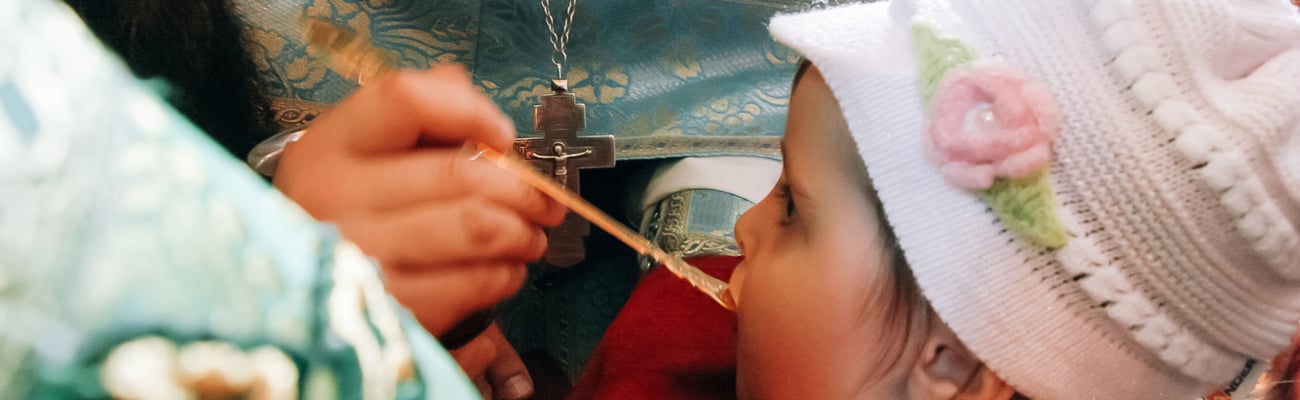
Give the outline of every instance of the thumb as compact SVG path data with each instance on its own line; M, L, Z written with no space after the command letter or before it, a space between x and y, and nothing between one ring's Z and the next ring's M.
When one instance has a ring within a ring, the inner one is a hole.
M534 388L532 380L525 365L516 351L507 341L497 325L493 324L484 334L496 343L497 351L497 357L487 369L487 378L494 391L494 397L498 400L515 400L527 398L532 395Z

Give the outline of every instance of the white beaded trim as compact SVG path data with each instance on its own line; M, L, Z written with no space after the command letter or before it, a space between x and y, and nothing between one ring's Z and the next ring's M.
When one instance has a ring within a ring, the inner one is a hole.
M1176 136L1174 146L1187 160L1199 166L1199 175L1208 186L1220 193L1220 202L1236 220L1236 228L1273 270L1288 279L1300 279L1300 244L1300 235L1274 202L1270 201L1268 193L1258 176L1252 173L1245 157L1197 113L1191 104L1179 98L1180 91L1159 57L1159 53L1151 40L1152 35L1135 19L1133 7L1129 0L1097 0L1091 10L1091 20L1101 33L1104 46L1115 58L1114 67L1132 83L1131 92L1136 98L1153 110L1152 116L1161 127Z
M1132 83L1131 93L1140 101L1153 109L1152 115L1161 127L1176 135L1175 146L1190 162L1201 166L1199 173L1207 185L1221 193L1220 201L1237 220L1237 227L1259 253L1282 275L1295 278L1300 271L1286 263L1287 257L1300 257L1300 236L1284 218L1275 204L1267 201L1267 193L1258 177L1251 174L1243 156L1220 138L1190 104L1178 98L1179 91L1173 77L1165 70L1158 51L1148 39L1152 36L1133 17L1133 8L1129 0L1096 0L1091 10L1092 21L1102 34L1103 45L1114 57L1113 66ZM1177 323L1138 290L1111 260L1086 237L1067 207L1059 207L1062 221L1073 236L1068 245L1057 251L1056 258L1070 274L1081 277L1078 285L1092 298L1101 303L1109 316L1124 327L1137 342L1154 352L1160 359L1189 377L1212 382L1232 376L1246 360L1245 356L1227 352L1200 339L1185 327Z
M1230 354L1202 340L1183 326L1174 322L1163 309L1156 305L1138 289L1102 251L1096 247L1091 239L1079 233L1084 231L1067 207L1058 207L1060 219L1072 236L1067 245L1056 252L1056 259L1071 276L1083 276L1077 282L1086 294L1101 304L1108 315L1119 324L1140 344L1150 350L1166 363L1188 376L1207 382L1216 382L1232 376L1247 359L1243 356Z

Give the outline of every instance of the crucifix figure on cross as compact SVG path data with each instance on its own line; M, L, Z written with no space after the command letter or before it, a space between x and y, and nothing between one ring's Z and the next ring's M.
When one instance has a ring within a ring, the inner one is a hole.
M577 136L577 132L585 129L585 104L577 103L574 95L567 92L567 81L556 80L552 82L553 94L542 96L542 104L534 107L534 131L543 133L543 137L516 139L515 150L521 158L576 193L580 193L579 171L584 169L613 167L615 160L613 135ZM571 211L560 226L548 229L548 247L543 259L547 264L562 267L572 266L585 258L584 238L590 231L589 223Z
M553 171L553 178L560 183L567 185L567 159L579 157L593 154L593 149L587 149L580 153L567 153L565 143L558 141L553 143L553 150L551 155L544 155L529 151L524 159L531 159L552 160L554 164L552 169Z

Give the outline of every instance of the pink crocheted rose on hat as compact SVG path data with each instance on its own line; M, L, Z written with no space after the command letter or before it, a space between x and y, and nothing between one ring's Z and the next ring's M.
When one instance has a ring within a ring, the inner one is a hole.
M1022 69L998 60L990 59L974 62L967 67L950 70L939 83L931 103L931 120L928 129L928 152L939 167L942 175L950 184L964 189L977 190L990 187L996 178L1022 179L1046 168L1051 157L1051 142L1059 130L1061 113L1046 84L1030 79Z

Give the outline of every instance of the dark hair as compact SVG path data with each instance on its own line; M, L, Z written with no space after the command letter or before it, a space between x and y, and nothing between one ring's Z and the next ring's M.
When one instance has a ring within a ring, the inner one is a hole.
M881 203L873 191L874 207L880 221L878 227L880 236L886 249L884 263L891 266L889 279L882 281L893 285L888 288L878 288L869 292L884 293L886 297L867 300L885 300L884 306L863 307L875 311L883 310L890 326L901 326L906 327L896 336L905 338L915 334L927 334L928 330L933 329L930 323L932 318L937 316L925 298L908 264ZM876 373L882 373L895 367L909 356L904 346L890 346L892 351L887 351L878 365L887 367ZM978 389L980 372L987 367L981 363L962 386L959 390L964 393ZM811 69L813 63L805 59L800 62L791 87L792 93L806 72ZM1028 397L1017 392L1012 395L1012 400L1029 400Z
M269 102L259 89L257 70L243 47L243 26L229 0L64 0L75 10L106 45L118 53L138 77L145 79L161 78L170 85L169 102L183 114L231 153L242 159L253 146L271 133L272 127Z

